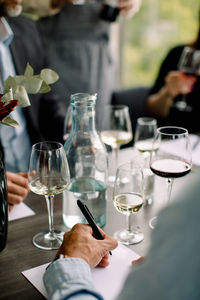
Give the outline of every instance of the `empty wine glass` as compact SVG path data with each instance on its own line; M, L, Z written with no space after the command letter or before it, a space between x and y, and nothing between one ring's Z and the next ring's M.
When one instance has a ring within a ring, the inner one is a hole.
M149 156L152 149L152 144L156 133L157 127L157 120L153 118L146 117L142 117L137 119L136 129L135 131L134 146L137 150L138 152L143 154Z
M132 140L133 135L132 134L132 129L128 106L124 105L107 105L109 106L105 106L104 114L100 130L100 133L102 141L107 145L111 146L112 150L114 153L115 157L115 161L113 165L114 167L115 165L115 171L118 164L118 156L121 144L122 145L124 145L128 143ZM109 176L108 180L113 183L115 179L115 176Z
M200 50L198 50L194 48L186 46L184 48L178 63L178 69L186 75L196 77L200 75ZM181 100L176 102L174 105L178 110L182 111L186 111L190 112L192 109L192 107L188 105L186 100L187 96L187 94L183 94Z
M166 178L167 182L167 203L169 203L171 195L172 186L174 178L178 178L184 176L190 172L192 164L191 149L188 132L187 129L179 127L171 126L167 126L158 128L154 141L151 154L150 161L150 167L153 173L161 177ZM149 224L151 228L154 228L157 222L157 217L152 218Z
M127 245L134 244L141 242L144 238L143 234L137 225L137 228L132 228L131 223L131 215L137 213L143 205L143 176L142 169L130 162L119 166L116 173L116 177L114 185L113 194L113 199L114 207L121 213L126 215L126 228L119 231L114 234L118 241L122 243ZM127 179L124 184L123 179L125 178L129 178Z
M150 205L153 201L154 186L154 182L155 176L150 169L149 164L150 154L152 150L152 146L156 132L157 128L157 121L155 118L145 117L141 117L137 119L135 134L134 143L134 147L137 151L139 153L140 159L136 159L139 160L141 165L143 169L144 177L144 205Z
M53 208L54 196L58 194L63 192L67 187L69 182L69 172L67 160L62 144L55 142L42 142L33 145L30 158L28 176L29 186L31 191L39 195L44 195L46 200L48 213L49 227L49 232L41 232L37 234L33 237L33 244L37 247L41 249L47 250L58 249L61 245L63 236L63 232L57 231L54 230L53 212Z

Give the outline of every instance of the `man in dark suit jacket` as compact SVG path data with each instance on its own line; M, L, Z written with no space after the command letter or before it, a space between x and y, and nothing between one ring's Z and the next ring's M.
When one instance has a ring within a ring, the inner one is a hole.
M21 0L2 0L0 3L0 17L7 16L6 20L14 33L14 37L10 46L10 50L15 71L17 75L23 75L27 63L28 61L33 68L36 74L40 74L41 69L48 67L46 61L45 54L38 30L35 22L22 16L14 17L9 17L6 15L15 16L21 12ZM26 122L26 127L27 135L30 139L31 144L45 140L51 140L63 142L63 129L65 114L65 108L61 102L57 98L55 91L52 91L47 94L43 94L29 95L30 97L31 106L22 109L22 114L24 115ZM27 175L26 173L13 173L7 172L8 200L11 208L15 203L20 203L27 194L28 190ZM20 147L24 147L23 143ZM9 8L10 13L7 12Z
M52 86L52 91L46 94L29 95L31 103L32 105L23 109L27 124L27 129L32 143L38 142L44 140L53 140L63 142L63 128L66 109L58 98ZM23 16L17 17L7 17L6 19L14 33L14 37L10 47L12 54L16 72L17 75L22 75L26 67L28 61L33 68L36 74L40 74L41 69L48 67L45 56L45 54L38 30L35 22Z

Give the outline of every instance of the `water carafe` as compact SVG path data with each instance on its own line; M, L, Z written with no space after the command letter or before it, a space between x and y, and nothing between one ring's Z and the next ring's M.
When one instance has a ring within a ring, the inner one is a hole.
M64 191L63 196L63 222L69 229L75 224L79 222L86 222L77 205L77 200L79 199L86 204L93 215L97 224L101 227L105 225L106 221L106 205L107 191L106 187L108 164L108 157L106 149L97 132L95 126L95 110L97 94L91 94L79 93L71 95L72 121L72 129L65 143L64 147L69 165L70 175L70 183L67 190Z

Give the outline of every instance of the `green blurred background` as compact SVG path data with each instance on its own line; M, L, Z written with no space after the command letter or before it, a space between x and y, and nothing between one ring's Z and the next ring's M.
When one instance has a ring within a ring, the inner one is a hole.
M161 62L171 47L180 44L191 42L197 36L198 22L198 15L200 4L200 0L143 0L142 5L139 12L132 18L123 22L121 25L121 49L121 64L120 69L121 77L120 79L122 88L146 85L151 85L156 77Z

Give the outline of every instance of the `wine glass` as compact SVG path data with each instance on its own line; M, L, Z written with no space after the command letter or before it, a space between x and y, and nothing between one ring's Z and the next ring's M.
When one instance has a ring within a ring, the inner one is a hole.
M107 105L109 106L105 106L104 115L102 119L102 122L100 130L100 135L103 142L107 145L111 146L112 150L114 153L115 157L115 161L112 165L116 167L118 164L118 156L121 145L124 145L128 143L132 140L133 135L132 134L132 129L128 106L124 105ZM115 176L109 176L108 180L113 183L115 179Z
M186 46L184 48L178 63L178 69L186 75L196 77L200 75L200 50L198 50L194 48ZM192 111L192 107L188 105L187 104L186 100L187 96L187 94L183 94L181 100L174 103L174 105L178 110L183 111L188 111L188 112Z
M114 234L117 240L122 243L126 245L135 244L140 242L144 239L144 235L139 229L139 227L133 229L131 225L131 215L137 213L143 205L143 176L142 169L130 162L119 166L116 173L116 177L114 185L113 194L113 199L114 207L121 213L126 215L126 228L119 231ZM124 184L123 179L125 178L129 178L127 179Z
M157 128L157 121L155 118L145 117L141 117L137 119L135 134L134 143L134 147L137 151L139 153L139 157L137 159L142 167L143 168L144 178L144 205L148 205L152 204L153 200L154 186L155 176L150 169L149 164L150 154L152 150L152 146L156 132Z
M134 146L140 154L141 153L145 155L145 156L149 156L151 152L152 148L152 144L156 133L157 127L157 120L153 118L147 117L142 117L137 119L136 129L135 131Z
M66 139L67 139L72 128L72 111L71 106L72 105L68 106L65 119L64 124L63 136L63 140L66 141Z
M171 126L167 126L158 128L154 141L151 154L150 161L150 167L153 173L161 177L166 178L167 182L167 205L170 201L172 186L174 178L178 178L187 175L191 170L192 162L191 149L188 132L186 128ZM149 224L152 229L154 228L157 222L157 216L151 219Z
M49 232L41 232L37 234L33 237L33 244L37 247L41 249L47 250L58 249L62 242L63 233L58 231L54 231L53 208L54 196L58 194L63 192L67 187L69 182L69 172L67 160L62 144L55 142L41 142L33 145L30 158L28 176L29 186L31 191L39 195L44 195L46 200L48 213L49 227Z

